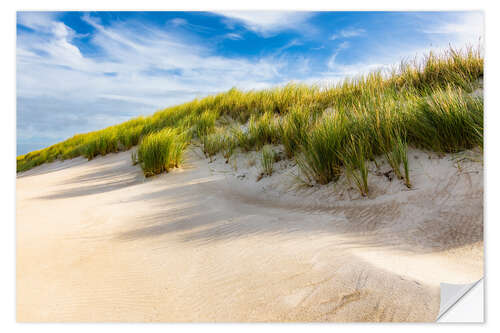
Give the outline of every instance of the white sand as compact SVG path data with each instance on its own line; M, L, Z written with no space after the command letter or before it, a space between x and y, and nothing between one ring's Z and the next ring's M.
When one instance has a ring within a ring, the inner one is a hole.
M466 283L479 279L483 273L483 164L465 159L457 163L448 156L443 157L419 151L409 153L413 187L410 191L398 180L389 181L381 172L390 170L385 163L378 171L371 165L369 198L361 198L343 177L336 185L305 187L293 177L297 167L286 161L277 162L275 175L257 181L259 160L251 155L239 154L227 165L220 155L210 164L195 149L188 154L185 168L145 180L139 168L131 165L130 152L114 154L88 162L82 158L43 165L19 175L17 179L17 317L19 321L419 321L435 321L439 308L439 282ZM478 157L471 151L460 155Z

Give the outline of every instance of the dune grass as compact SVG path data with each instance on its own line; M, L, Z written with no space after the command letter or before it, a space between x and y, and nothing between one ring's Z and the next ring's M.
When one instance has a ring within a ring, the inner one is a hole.
M472 97L459 90L448 87L445 89L439 89L433 92L429 97L419 100L415 108L415 112L411 116L407 123L407 129L411 142L415 145L430 150L442 152L455 152L483 145L483 99L478 97Z
M163 172L167 172L171 169L180 165L182 158L185 146L187 142L185 133L180 133L176 130L169 128L145 136L139 146L136 156L133 156L134 163L139 163L146 177L155 175Z
M86 134L80 134L47 148L17 157L17 172L24 171L47 162L83 156L89 159L138 146L136 159L147 176L167 171L180 164L183 150L191 143L200 144L208 158L222 152L227 161L237 148L244 151L259 150L270 144L282 144L288 158L295 159L305 177L312 183L324 184L337 180L344 171L365 196L368 192L368 162L379 156L385 156L397 176L410 188L410 170L406 151L409 146L440 152L456 152L483 145L483 98L470 93L478 87L483 75L483 58L479 48L468 48L460 51L452 49L438 55L431 53L421 60L403 62L390 73L375 72L356 78L349 78L329 87L310 86L292 83L284 86L258 91L241 91L234 88L226 92L196 100L159 111L148 117L137 117L121 124Z
M361 137L356 137L353 135L347 140L346 145L339 156L345 168L347 178L353 181L359 190L362 196L367 196L369 191L368 182L368 175L367 158L364 141L367 138Z
M273 113L268 111L263 114L259 117L252 115L249 120L248 133L250 144L257 149L261 148L267 144L274 144L279 142L280 138L280 132L279 119Z
M206 135L201 138L202 147L206 157L209 157L210 159L219 152L223 150L228 143L228 139L225 131L219 128L212 133L207 135Z
M299 165L311 181L313 180L320 184L325 184L337 180L342 171L342 163L340 150L344 148L345 140L349 135L347 121L347 117L339 113L335 115L327 114L316 122L315 126L312 127L308 133L302 155L297 159L301 161Z
M311 115L304 107L294 107L285 115L280 123L281 137L281 141L285 148L286 155L290 158L297 154L301 148L306 144L308 136L308 131L311 121Z
M398 179L405 179L405 185L409 188L411 188L411 185L409 177L409 170L407 154L407 143L402 135L394 135L391 139L392 141L385 152L386 158L394 173ZM403 163L403 172L401 172L401 166Z
M269 144L262 147L260 159L262 175L267 176L271 176L273 173L274 167L274 163L276 159L276 153Z
M218 115L217 111L206 110L198 117L194 121L194 125L193 132L198 138L202 138L210 134L214 131L216 122Z

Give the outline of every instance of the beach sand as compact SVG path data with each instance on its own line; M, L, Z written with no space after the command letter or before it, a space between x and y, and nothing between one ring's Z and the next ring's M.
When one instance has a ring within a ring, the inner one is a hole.
M371 165L369 197L363 199L344 177L337 184L309 187L297 180L298 168L286 160L276 163L275 175L258 180L259 166L257 153L238 154L228 164L219 156L211 163L192 148L182 169L146 179L138 166L132 165L129 151L96 158L90 162L82 158L42 165L17 176L17 284L17 320L23 322L122 322L345 321L434 321L439 311L439 283L469 283L483 277L483 163L451 155L444 156L413 150L409 154L413 189L408 189L398 180L382 175L389 168L381 162L378 171Z

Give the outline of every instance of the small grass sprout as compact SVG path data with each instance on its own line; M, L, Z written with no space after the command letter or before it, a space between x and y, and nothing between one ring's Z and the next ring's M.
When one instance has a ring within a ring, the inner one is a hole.
M266 176L270 176L273 174L274 164L276 158L276 154L275 152L270 145L266 145L262 148L261 153L260 159L261 169L262 175Z

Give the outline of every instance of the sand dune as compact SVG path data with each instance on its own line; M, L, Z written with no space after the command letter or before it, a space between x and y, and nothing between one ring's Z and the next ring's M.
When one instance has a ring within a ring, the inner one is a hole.
M138 166L131 166L130 152L107 155L88 162L82 158L43 165L17 176L17 321L376 321L434 321L439 311L439 282L464 283L475 281L483 275L483 179L482 164L412 151L410 155L414 188L409 190L396 180L389 181L383 174L371 175L371 192L369 198L360 198L345 180L327 186L308 188L293 180L294 167L282 161L274 175L256 182L258 170L254 156L240 156L228 165L219 157L212 164L191 150L184 168L145 180Z

